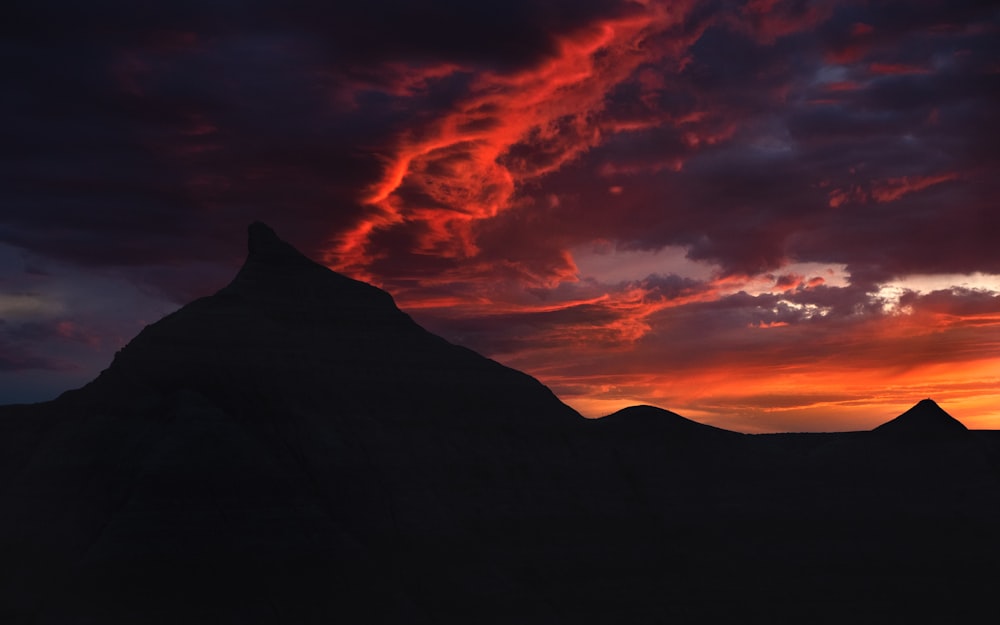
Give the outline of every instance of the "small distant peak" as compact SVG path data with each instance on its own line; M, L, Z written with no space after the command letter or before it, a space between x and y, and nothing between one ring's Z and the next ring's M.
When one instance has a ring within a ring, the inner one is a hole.
M674 412L650 405L634 405L593 421L604 425L598 427L633 428L637 431L649 433L654 431L674 435L684 434L729 435L743 436L741 434L695 421L682 416Z
M653 414L662 414L664 413L677 414L658 407L646 404L639 404L626 407L606 416L622 415Z
M953 417L943 409L931 398L925 398L896 418L875 428L875 431L894 433L917 434L936 434L959 433L967 432L966 426Z

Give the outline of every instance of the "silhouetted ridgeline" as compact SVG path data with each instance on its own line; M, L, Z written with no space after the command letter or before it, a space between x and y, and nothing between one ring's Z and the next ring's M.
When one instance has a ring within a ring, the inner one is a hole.
M0 623L442 623L893 622L912 617L960 621L992 607L1000 548L1000 443L995 432L968 431L929 399L871 433L744 435L706 426L653 407L633 407L597 421L584 420L537 381L420 329L380 290L329 271L302 256L263 224L253 224L246 263L231 284L144 329L94 382L44 405L0 407Z

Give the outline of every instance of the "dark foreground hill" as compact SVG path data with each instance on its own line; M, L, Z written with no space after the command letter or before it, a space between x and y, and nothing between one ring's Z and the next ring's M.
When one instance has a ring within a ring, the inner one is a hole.
M261 224L251 225L248 261L230 285L144 329L94 382L44 405L0 407L0 623L485 623L894 622L913 617L962 621L992 606L1000 547L1000 478L997 440L991 432L939 437L936 426L903 436L870 433L748 436L705 426L653 407L633 407L596 423L583 420L535 380L429 334L396 308L387 293L328 271L305 258ZM917 405L933 424L947 423L936 411Z

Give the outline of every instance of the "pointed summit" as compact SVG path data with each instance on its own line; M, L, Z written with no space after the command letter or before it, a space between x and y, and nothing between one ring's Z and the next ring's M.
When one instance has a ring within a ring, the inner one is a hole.
M406 315L399 311L389 294L371 285L337 273L310 259L293 246L280 238L268 225L258 221L248 226L248 254L242 267L231 283L216 295L224 297L236 297L271 310L283 309L286 315L294 310L297 316L310 318L319 323L365 324L377 319L391 318L392 322L412 323Z
M931 399L927 398L919 402L911 408L894 419L876 427L873 431L892 434L909 435L937 435L960 434L968 431L964 425L949 414Z
M280 239L272 228L262 222L257 221L248 226L248 254L253 257L301 256L295 248Z
M248 227L248 250L251 255L266 246L281 242L274 230L264 223L259 221L251 223Z
M244 267L265 265L273 267L279 266L296 267L300 270L306 266L310 266L327 271L325 267L311 260L292 245L278 237L274 230L265 223L258 221L248 225L248 254Z

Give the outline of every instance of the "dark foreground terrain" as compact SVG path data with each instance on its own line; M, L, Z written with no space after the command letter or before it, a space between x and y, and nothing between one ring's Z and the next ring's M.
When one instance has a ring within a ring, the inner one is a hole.
M971 622L996 613L1000 560L1000 434L965 429L929 399L872 433L747 435L706 427L657 408L635 407L596 421L585 421L535 380L429 334L398 310L385 292L325 270L302 256L262 224L254 224L246 264L230 285L144 329L94 382L44 405L0 407L0 623L130 624L231 623L527 623L860 622Z

